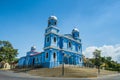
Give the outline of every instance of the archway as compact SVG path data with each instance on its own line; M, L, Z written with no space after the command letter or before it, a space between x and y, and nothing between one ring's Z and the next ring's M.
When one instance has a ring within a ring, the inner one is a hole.
M32 65L33 63L33 67L35 63L35 58L33 58Z

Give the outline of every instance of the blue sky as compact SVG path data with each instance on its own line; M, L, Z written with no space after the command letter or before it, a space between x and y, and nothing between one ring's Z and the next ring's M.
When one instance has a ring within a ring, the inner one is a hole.
M0 0L0 40L6 40L10 41L13 45L13 46L19 50L19 54L18 57L24 56L26 52L30 50L31 45L36 45L38 52L42 51L44 42L44 33L47 26L47 22L49 15L53 15L57 16L58 20L58 28L60 29L60 33L64 34L67 33L71 33L72 29L76 26L80 31L80 36L82 40L83 46L83 51L84 51L89 47L93 46L97 47L101 47L105 45L108 45L115 46L120 44L120 0Z

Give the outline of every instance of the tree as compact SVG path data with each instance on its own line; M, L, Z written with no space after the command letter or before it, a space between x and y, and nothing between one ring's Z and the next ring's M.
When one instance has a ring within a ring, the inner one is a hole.
M106 57L106 60L110 62L112 58L110 57Z
M93 52L93 53L95 60L95 64L98 69L98 75L100 73L100 69L101 61L101 51L97 49Z
M16 55L17 57L18 51L17 53L18 50L13 48L12 44L8 41L0 41L0 63L2 61L9 62L9 63L14 60L15 60Z
M93 52L93 53L95 60L95 64L96 66L100 66L101 60L101 51L97 49Z
M101 51L96 49L93 53L94 57L93 59L90 59L95 66L96 64L96 66L98 69L98 74L100 70L100 67L104 67L104 69L109 70L116 71L120 71L120 63L117 62L112 60L112 57L109 56L105 57L101 57Z
M110 57L106 57L106 63L107 63L109 68L113 66L111 65L115 62L111 61L112 58Z

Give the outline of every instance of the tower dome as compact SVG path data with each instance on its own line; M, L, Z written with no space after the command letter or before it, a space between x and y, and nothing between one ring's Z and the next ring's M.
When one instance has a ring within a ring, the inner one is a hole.
M74 39L78 39L79 37L79 30L76 28L75 27L72 31L72 35Z
M78 31L80 30L75 27L73 30L73 31L78 32L80 32Z
M56 26L57 24L57 17L55 16L50 16L48 19L48 27L52 26Z
M36 46L32 46L31 48L31 52L32 51L36 50Z
M57 17L55 16L51 16L50 15L49 20L54 19L52 20L57 20Z

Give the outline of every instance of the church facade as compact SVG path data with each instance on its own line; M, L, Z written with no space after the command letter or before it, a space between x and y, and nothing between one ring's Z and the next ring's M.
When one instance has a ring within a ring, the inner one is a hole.
M48 25L46 29L45 30L44 49L43 47L44 51L42 52L36 52L36 47L34 46L30 48L32 49L28 52L27 52L26 56L20 58L18 62L18 66L21 67L26 66L30 67L31 66L35 66L35 67L39 66L47 68L51 68L60 66L61 64L65 64L81 66L81 67L83 66L83 62L82 47L81 41L79 33L79 30L76 28L73 29L71 33L72 34L59 34L59 30L57 26L57 17L55 16L50 16L48 19Z

